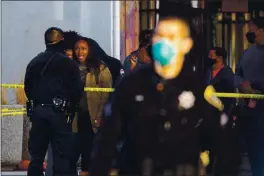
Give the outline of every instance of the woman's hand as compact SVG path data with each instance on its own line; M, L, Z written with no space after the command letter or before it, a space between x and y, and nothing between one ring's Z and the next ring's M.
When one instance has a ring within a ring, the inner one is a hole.
M135 69L137 65L136 56L137 55L133 56L130 58L130 69L131 71Z

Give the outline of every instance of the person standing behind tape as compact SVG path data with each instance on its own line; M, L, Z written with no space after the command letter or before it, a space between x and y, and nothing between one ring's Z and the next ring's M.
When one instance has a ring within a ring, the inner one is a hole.
M128 73L132 71L137 67L144 64L147 64L152 62L151 56L149 56L151 48L151 40L154 30L152 30L146 29L148 30L144 30L140 33L139 40L139 48L135 51L134 51L128 56L126 58L124 62L124 69L125 73Z
M233 117L233 109L236 104L236 100L231 98L220 98L224 105L224 110L223 110L230 120L227 123L225 129L218 133L218 140L230 140L230 146L226 146L226 148L221 148L222 152L218 156L214 156L214 151L210 152L211 161L212 161L207 169L209 173L213 171L210 169L214 166L214 175L225 175L227 174L236 175L236 173L240 164L240 155L238 143L238 138L235 134L235 129L233 125L234 124ZM208 69L208 83L216 88L216 92L235 93L234 78L234 74L232 70L226 63L227 52L226 52L225 48L217 47L213 47L210 51L208 55L207 63ZM228 160L223 161L221 155L225 155L224 159L228 158Z
M248 48L242 57L236 71L235 83L237 88L243 93L264 93L264 68L263 70L264 62L264 17L259 17L251 20L249 24L249 33L247 33L247 38L250 43L256 43L249 48ZM241 124L244 124L243 129L246 141L246 148L248 155L250 163L253 176L264 176L264 107L264 100L257 100L251 99L246 101L242 108Z
M108 92L98 92L86 91L83 96L80 102L80 107L78 111L78 130L79 142L81 158L81 169L83 172L87 172L90 165L90 159L93 143L93 139L98 130L101 118L104 105L108 98L109 94ZM74 57L79 63L79 67L81 74L81 78L83 83L85 87L100 88L112 88L112 77L110 72L108 68L101 60L100 55L96 52L96 48L91 43L89 39L85 37L81 37L77 42L75 46Z
M53 167L53 175L60 176L76 176L76 165L73 161L73 157L72 153L73 147L72 122L75 112L83 91L83 86L80 77L80 72L76 63L63 54L64 44L63 39L63 32L60 28L52 27L45 32L44 38L45 36L46 51L40 54L31 60L27 67L25 76L24 87L25 92L28 99L27 107L27 111L32 123L32 127L30 131L28 148L31 158L27 174L29 176L43 176L43 165L49 142L52 146L54 164Z

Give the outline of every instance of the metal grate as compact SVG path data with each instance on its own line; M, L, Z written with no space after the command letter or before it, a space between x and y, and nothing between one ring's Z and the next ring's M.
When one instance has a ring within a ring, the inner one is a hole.
M140 31L144 30L145 29L151 29L155 28L158 17L158 12L159 0L141 0L143 1L139 1L139 7L140 25Z

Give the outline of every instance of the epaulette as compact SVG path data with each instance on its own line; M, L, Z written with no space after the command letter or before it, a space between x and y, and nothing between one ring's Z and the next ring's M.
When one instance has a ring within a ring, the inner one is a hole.
M216 108L220 111L222 111L224 109L224 105L220 99L213 94L216 92L213 86L211 85L207 86L207 87L204 92L204 97L205 99L208 103Z

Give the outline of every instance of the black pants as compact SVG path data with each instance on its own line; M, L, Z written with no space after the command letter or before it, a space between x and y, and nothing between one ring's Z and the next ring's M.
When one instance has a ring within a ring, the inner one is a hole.
M79 111L78 114L78 127L77 140L78 146L77 151L77 155L76 159L78 159L80 155L81 157L81 170L83 171L87 171L89 170L91 157L92 152L94 135L95 135L93 131L92 126L90 119L89 112L87 111L83 112Z
M242 125L242 133L245 138L246 144L246 150L248 154L249 160L251 167L252 175L255 176L263 176L264 174L264 114L256 113L254 110L248 108L244 109L242 117L241 115Z
M39 106L35 108L32 119L32 127L30 131L28 149L31 156L31 161L29 166L27 176L43 176L43 164L48 147L48 144L51 143L53 154L53 176L77 176L76 165L73 161L73 135L71 131L71 124L67 124L67 118L63 112L54 112L51 107L45 107Z

